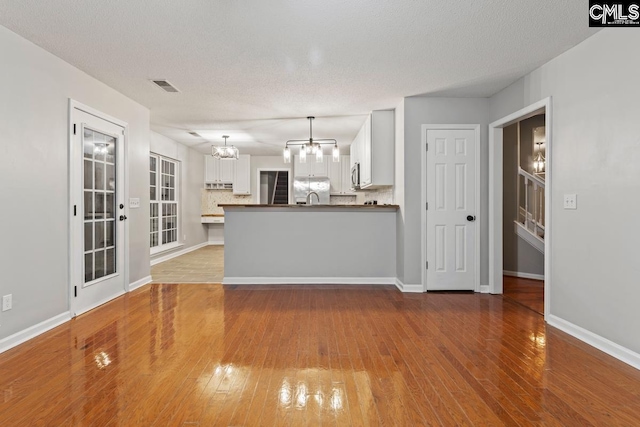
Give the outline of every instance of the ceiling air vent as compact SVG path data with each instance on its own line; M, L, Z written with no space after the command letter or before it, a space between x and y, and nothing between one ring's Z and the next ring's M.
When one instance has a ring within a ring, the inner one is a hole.
M166 92L175 93L179 92L180 91L167 81L165 80L152 80L152 82Z
M191 135L198 138L202 138L201 135L200 136L197 132L191 131L189 132L187 132Z

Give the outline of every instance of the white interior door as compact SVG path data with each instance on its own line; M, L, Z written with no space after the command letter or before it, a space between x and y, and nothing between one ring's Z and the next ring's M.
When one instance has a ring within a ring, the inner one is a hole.
M126 215L124 201L124 128L111 122L74 108L72 112L73 128L71 180L73 209L72 216L72 283L71 308L73 314L79 314L91 309L123 293L125 289L125 261L124 252Z
M452 129L450 130L427 130L427 137L427 224L427 290L475 290L475 282L477 263L475 251L475 243L477 228L475 220L476 210L475 190L476 168L476 134L474 130Z

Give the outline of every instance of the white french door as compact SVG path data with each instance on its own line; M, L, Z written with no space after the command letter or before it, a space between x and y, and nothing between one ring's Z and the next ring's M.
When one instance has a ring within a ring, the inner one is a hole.
M72 215L71 269L72 273L71 310L74 315L87 311L123 293L125 289L125 259L124 252L126 215L124 201L125 176L124 171L124 160L125 144L123 127L74 107L72 113L71 175Z
M477 229L476 216L477 205L476 196L476 130L461 129L433 130L429 129L427 133L427 209L426 237L427 259L427 290L475 290L476 271L477 267L476 248Z

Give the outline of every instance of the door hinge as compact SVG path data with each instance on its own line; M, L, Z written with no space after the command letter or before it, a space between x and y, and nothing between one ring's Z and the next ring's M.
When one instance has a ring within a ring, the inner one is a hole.
M77 286L74 286L74 297L77 297Z
M76 124L73 124L73 134L76 135Z
M77 205L74 205L73 212L74 210L74 216L77 216Z
M426 204L426 210L428 210L428 201Z
M428 151L428 142L426 145L426 151Z
M426 269L428 269L428 261L426 261Z

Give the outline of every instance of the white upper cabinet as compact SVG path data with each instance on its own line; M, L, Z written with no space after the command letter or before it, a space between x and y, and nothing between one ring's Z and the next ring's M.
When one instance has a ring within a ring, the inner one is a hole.
M205 179L204 177L205 184L230 184L233 182L236 160L222 159L215 158L209 155L205 155Z
M237 160L227 159L220 159L219 162L220 162L219 171L220 171L219 178L221 183L233 183L235 171Z
M341 155L339 163L330 162L329 168L330 188L330 195L355 195L356 193L351 190L351 174L350 155Z
M331 162L331 158L325 153L323 162L317 163L314 156L308 155L305 163L300 163L299 155L294 155L294 177L329 177L329 163Z
M234 178L233 179L233 194L240 195L247 195L251 194L250 177L250 155L240 155L238 160L236 161Z
M392 186L394 182L394 162L395 138L394 111L390 110L372 111L354 140L351 147L352 163L360 162L360 188L372 188L388 186Z
M366 118L363 128L362 147L361 151L363 156L361 160L360 175L360 180L361 188L372 184L372 169L371 165L372 157L371 130L371 124L372 120L371 115Z

